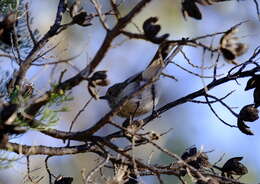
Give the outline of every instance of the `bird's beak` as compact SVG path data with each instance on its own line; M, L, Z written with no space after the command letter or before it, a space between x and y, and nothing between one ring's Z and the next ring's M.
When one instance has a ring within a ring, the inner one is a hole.
M100 99L107 100L109 98L105 95L100 97L98 98Z
M251 83L249 86L248 84L244 90L246 91L254 88L254 87ZM253 87L252 88L252 86L253 86Z
M252 87L247 86L246 87L244 90L246 91L253 88L250 88Z

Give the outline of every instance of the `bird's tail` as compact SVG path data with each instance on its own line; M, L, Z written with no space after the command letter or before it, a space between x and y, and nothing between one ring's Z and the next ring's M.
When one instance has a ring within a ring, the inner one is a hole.
M160 46L154 57L148 66L142 73L142 75L143 79L148 80L155 80L159 79L159 77L162 71L169 63L179 52L182 48L184 46L180 45L166 44L164 46L164 44Z

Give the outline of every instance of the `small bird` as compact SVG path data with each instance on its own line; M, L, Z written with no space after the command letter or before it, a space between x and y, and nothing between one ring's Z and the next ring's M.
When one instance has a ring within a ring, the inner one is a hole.
M134 117L142 115L150 111L154 110L155 105L158 103L160 94L159 95L160 90L157 82L159 78L162 71L172 59L172 58L178 54L182 47L183 46L179 45L178 46L164 42L160 46L154 57L150 63L145 70L139 73L135 74L124 81L120 83L115 84L109 88L104 96L99 98L107 100L110 107L112 109L116 107L122 99L128 96L132 93L136 91L141 87L147 83L152 81L152 84L150 85L128 101L120 110L117 114L122 117ZM177 47L174 49L175 46Z

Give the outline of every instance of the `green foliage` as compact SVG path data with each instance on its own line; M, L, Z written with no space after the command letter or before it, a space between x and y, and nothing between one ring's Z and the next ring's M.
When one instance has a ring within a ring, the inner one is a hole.
M74 97L70 96L70 93L66 94L62 90L56 93L51 93L51 96L49 102L45 107L40 110L38 114L39 118L40 121L46 123L47 126L54 126L59 120L58 113L61 112L66 112L70 109L69 108L65 106L59 107L67 102L73 100L73 98Z
M65 94L63 90L61 90L56 93L51 93L51 98L50 96L49 104L53 105L54 103L57 107L57 105L60 105L65 102L73 100L73 98L74 97L70 96L70 93L66 94Z
M9 9L16 9L18 4L19 4L19 0L1 0L0 3L0 12L5 15L6 14L11 10Z
M34 126L32 127L31 124L29 128L33 128L37 129L37 130L49 128L48 127L54 126L58 123L59 119L59 113L62 112L66 112L70 109L68 107L64 106L65 103L74 99L70 96L70 93L66 94L62 91L61 91L57 93L52 93L51 96L49 103L47 104L41 109L40 110L36 116L37 117L36 119L40 121L38 123L34 123ZM17 118L15 122L17 126L26 127L28 127L28 122L23 120L19 118ZM28 99L24 98L22 100L26 100ZM20 102L19 104L22 104L21 101ZM19 101L20 100L22 99L20 97ZM17 94L16 91L15 94ZM62 106L62 107L59 106L63 105ZM19 109L22 110L22 108Z
M41 114L41 116L40 121L42 122L46 122L48 126L53 126L57 123L59 119L58 116L58 112L53 110L49 108L44 108Z
M8 98L11 103L20 104L26 104L31 99L32 95L25 91L25 89L20 89L22 88L24 87L22 87L16 86L15 88L9 96Z
M13 93L11 93L9 98L12 103L16 103L19 104L19 92L20 90L18 85L12 92Z
M56 124L59 120L59 113L62 112L66 112L70 109L66 106L64 106L65 103L70 101L74 99L73 98L70 93L65 94L63 90L61 90L55 93L54 92L50 94L50 99L48 104L47 104L41 109L40 110L36 116L40 123L33 128L40 129L56 125ZM31 95L23 96L21 95L22 91L19 87L16 87L10 95L8 99L10 99L7 101L9 101L16 104L20 104L22 106L19 109L20 112L23 113L23 109L22 104L26 104L30 103L30 99L33 97ZM28 122L24 121L24 120L17 117L16 121L15 122L17 126L27 127L28 126ZM31 125L30 128L32 128ZM40 124L43 123L45 124Z

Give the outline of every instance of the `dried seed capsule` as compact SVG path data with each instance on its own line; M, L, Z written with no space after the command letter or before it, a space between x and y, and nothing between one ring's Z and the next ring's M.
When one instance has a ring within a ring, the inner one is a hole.
M254 103L256 108L260 106L260 86L258 87L256 87L254 91Z
M157 17L151 17L146 20L145 20L143 24L143 28L144 34L146 38L154 43L161 43L166 40L169 36L169 34L164 34L160 36L157 36L160 30L161 30L161 26L158 24L155 23L159 20L158 19Z
M238 129L243 133L247 135L254 135L252 131L250 129L245 123L244 121L238 118L237 123Z
M243 165L243 164L238 161L240 161L244 158L242 157L235 157L230 159L223 165L222 170L222 175L224 176L226 173L227 177L232 177L232 175L240 175L240 176L244 175L248 173L248 171L247 167Z
M158 18L156 17L152 17L148 18L148 19L144 21L143 25L143 29L145 36L149 38L153 38L158 34L161 29L161 26L157 24L155 24L158 20Z
M239 119L244 120L242 121L247 121L252 122L258 119L259 119L259 114L258 116L259 112L258 109L253 105L255 104L250 104L245 106L241 109L241 110L239 114Z
M250 89L256 88L258 85L260 88L260 75L255 75L253 76L248 80L245 90L246 91Z
M196 18L194 19L200 20L202 19L202 15L194 0L184 0L182 3L182 13L184 18L186 19L187 14L189 17Z
M246 44L239 42L239 38L236 36L235 35L238 31L238 25L237 25L228 30L221 38L220 41L220 51L222 54L224 58L228 63L237 64L235 60L235 58L242 55L247 51L248 47Z

